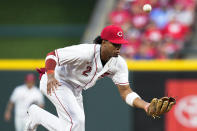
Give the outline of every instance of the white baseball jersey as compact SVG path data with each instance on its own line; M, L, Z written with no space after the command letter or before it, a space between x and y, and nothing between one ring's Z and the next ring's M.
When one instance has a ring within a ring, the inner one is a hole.
M30 105L34 103L35 104L42 105L44 104L44 100L43 96L38 88L36 87L35 86L30 89L24 84L25 85L21 85L15 88L10 98L10 101L14 103L15 105L15 117L25 117L27 115L27 111Z
M82 89L87 89L93 86L99 78L106 76L111 78L115 84L124 85L128 84L128 70L127 65L124 59L120 56L111 58L103 67L100 56L100 51L101 45L97 44L79 44L81 45L76 45L55 50L55 54L57 58L57 65L55 69L55 78L62 84L50 95L47 94L47 83L48 79L46 74L43 75L40 82L40 89L53 104L56 108L58 115L58 117L36 106L31 106L29 110L29 114L31 115L31 118L34 123L34 125L41 124L46 128L51 131L85 131L85 116L84 112L83 105ZM48 118L47 120L44 118Z
M97 44L79 44L81 45L76 45L55 50L56 57L59 59L57 61L58 65L56 66L55 73L56 77L59 81L60 83L69 82L73 83L76 86L80 87L84 89L87 89L93 86L99 78L101 78L105 76L107 76L111 78L115 84L121 85L125 85L129 84L128 79L128 70L127 65L124 59L120 56L116 57L112 57L105 65L104 68L101 62L100 53L100 49L101 45Z

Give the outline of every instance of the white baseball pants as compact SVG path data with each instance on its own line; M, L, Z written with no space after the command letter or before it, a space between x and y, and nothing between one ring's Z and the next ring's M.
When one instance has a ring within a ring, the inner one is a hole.
M15 116L15 121L14 119L15 125L15 131L24 131L25 124L26 120L26 117L22 116L24 117L19 116Z
M29 109L29 111L28 111L34 125L38 125L40 124L50 131L85 131L85 118L83 106L82 89L73 87L70 85L66 83L58 87L58 88L51 96L47 94L47 76L43 75L41 80L40 83L40 88L41 92L45 94L47 97L53 104L56 108L57 113L58 117L46 111L35 105L32 105Z

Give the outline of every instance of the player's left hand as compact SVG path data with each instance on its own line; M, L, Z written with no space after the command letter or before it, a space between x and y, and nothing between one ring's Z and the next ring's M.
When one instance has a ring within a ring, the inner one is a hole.
M176 100L176 99L172 97L163 97L159 99L155 98L154 97L149 105L148 104L145 110L147 114L148 115L154 117L152 118L158 117L163 114L169 112L172 108L174 104L175 106Z

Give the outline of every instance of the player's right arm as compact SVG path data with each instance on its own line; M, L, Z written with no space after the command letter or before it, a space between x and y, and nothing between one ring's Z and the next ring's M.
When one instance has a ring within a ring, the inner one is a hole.
M6 108L4 115L5 122L6 120L7 122L10 121L11 117L11 113L14 106L14 103L11 101L9 101L6 107Z
M89 55L89 48L92 47L93 47L93 45L85 44L80 44L82 45L77 45L69 46L64 48L60 48L52 52L48 53L48 54L45 60L45 66L47 74L48 79L47 86L47 93L50 94L51 94L51 90L54 91L54 89L58 87L59 83L55 78L54 70L55 70L56 65L61 66L67 64L71 64L82 61L86 60Z
M6 120L7 122L10 121L12 113L12 111L14 107L14 102L15 104L18 99L19 93L20 95L18 88L15 88L10 97L10 99L7 104L4 115L5 122Z
M60 83L56 80L54 71L57 63L57 58L54 51L49 53L48 53L46 58L45 61L45 66L48 80L47 81L47 94L51 95L51 91L52 91L54 92L56 87L60 86Z

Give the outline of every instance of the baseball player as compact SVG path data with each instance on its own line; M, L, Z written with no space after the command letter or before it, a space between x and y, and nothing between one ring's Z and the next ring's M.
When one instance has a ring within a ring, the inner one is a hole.
M132 91L129 85L128 76L128 70L127 65L124 59L119 55L120 51L121 45L127 43L127 42L124 38L123 30L118 26L113 25L109 25L102 30L101 35L94 40L94 44L86 44L74 45L69 47L61 48L49 53L48 54L45 61L45 68L46 72L41 78L40 85L40 89L48 98L52 102L56 108L58 115L58 117L42 109L35 105L33 105L28 109L29 118L26 125L26 130L30 131L34 131L39 124L51 131L85 131L85 118L83 104L82 91L92 87L98 79L106 76L111 78L115 84L116 84L121 96L125 102L131 106L143 109L147 112L147 114L155 117L166 112L172 107L173 103L169 101L167 96L165 100L169 102L165 107L165 111L159 113L160 109L155 107L163 108L163 99L155 99L150 103L146 102L140 98L138 94ZM160 104L157 107L157 101Z
M43 108L44 104L44 101L43 96L37 87L34 86L35 82L35 76L32 74L27 74L25 78L25 84L21 85L16 87L12 93L9 101L6 108L4 117L6 121L9 121L11 118L11 113L14 106L15 106L15 130L18 131L24 131L25 124L26 120L25 120L27 116L27 113L26 113L28 109L31 104L36 104Z

